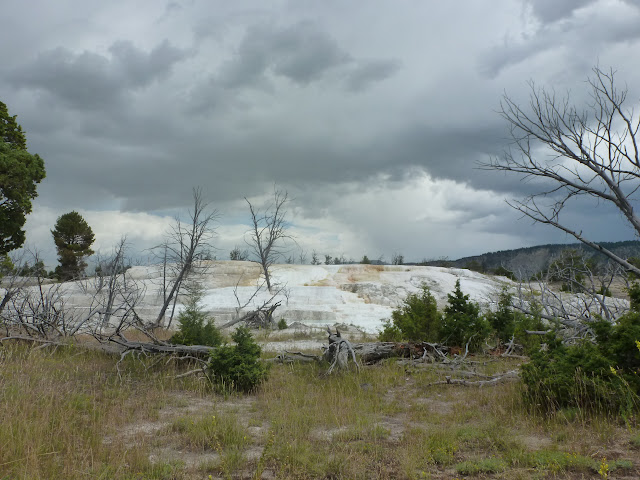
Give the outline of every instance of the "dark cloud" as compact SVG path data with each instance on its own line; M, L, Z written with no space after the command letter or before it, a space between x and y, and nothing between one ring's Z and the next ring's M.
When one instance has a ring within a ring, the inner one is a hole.
M572 15L573 11L584 6L594 3L597 0L565 0L561 1L553 0L527 0L527 3L530 7L534 15L543 23L552 23Z
M313 22L304 21L292 25L283 27L270 24L260 24L249 27L233 56L222 65L219 71L215 73L204 88L212 93L204 98L219 98L220 86L226 89L235 89L249 87L272 91L270 76L283 78L301 87L323 80L329 73L339 70L348 90L361 91L373 83L389 78L396 73L400 64L399 60L386 59L358 60L345 50L325 31ZM216 100L208 102L203 102L214 107L219 106L220 102Z
M302 22L291 26L280 28L270 25L258 25L249 28L241 43L235 56L223 66L218 78L223 86L236 88L249 85L254 86L261 84L264 80L264 76L268 73L284 77L297 84L304 85L319 79L329 70L350 61L349 55L341 49L329 35L310 22Z
M528 100L527 79L571 93L577 106L589 101L583 83L594 63L624 69L619 78L631 86L640 84L640 72L632 61L638 46L640 15L632 2L496 0L495 6L441 2L410 7L374 0L365 7L342 1L268 4L258 0L243 2L150 2L141 7L121 2L104 2L95 12L82 2L53 7L42 0L33 0L48 13L34 18L31 8L15 3L0 39L7 46L20 37L20 45L1 50L0 96L26 129L30 148L45 158L48 176L40 187L40 202L57 215L75 208L119 211L130 220L145 212L176 212L189 206L191 187L200 184L209 200L238 219L244 214L243 196L267 194L275 182L290 190L296 199L297 222L310 230L326 231L321 238L353 245L332 253L362 256L361 246L389 255L398 246L409 257L460 255L557 239L558 235L517 219L502 200L534 193L541 185L493 171L477 170L478 163L500 155L509 142L505 124L496 112L503 91L525 106ZM623 235L616 226L607 229L607 210L588 232L597 236L598 229ZM579 206L575 207L576 223L589 219ZM28 25L29 35L19 35L21 24Z
M630 2L620 2L605 6L594 0L579 0L563 2L539 0L530 2L534 15L542 21L542 25L533 32L504 38L502 43L491 48L480 58L480 70L493 79L507 68L538 57L541 63L555 57L569 66L577 65L580 61L588 67L596 63L599 56L603 56L614 47L621 44L627 44L640 41L640 29L638 25L640 18L640 10ZM571 15L576 9L584 6L586 13L582 15Z
M166 40L148 52L144 52L127 41L117 41L109 49L110 57L88 51L76 54L62 46L39 54L36 59L16 69L8 74L7 78L15 87L43 91L72 107L81 110L89 110L107 107L122 101L125 94L133 90L146 87L169 74L176 63L186 58L189 52L174 47Z

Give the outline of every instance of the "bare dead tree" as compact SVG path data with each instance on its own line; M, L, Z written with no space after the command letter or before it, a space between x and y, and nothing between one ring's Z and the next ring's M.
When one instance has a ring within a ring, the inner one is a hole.
M214 233L213 224L218 217L218 212L210 209L202 197L201 188L193 188L193 206L189 214L189 223L184 223L177 218L168 236L166 242L156 247L163 261L162 265L163 273L163 304L153 326L158 327L162 326L168 309L173 304L168 327L171 321L180 289L187 277L195 268L202 267L202 261L207 255L207 250ZM173 267L172 273L169 268Z
M13 267L10 272L2 278L1 284L2 290L2 300L0 300L0 316L5 308L13 298L21 292L29 283L30 278L25 275L25 272L27 264L26 259L29 251L25 250L17 254L10 256L10 260ZM35 265L39 260L38 253L36 252L32 254Z
M29 337L47 338L69 336L74 330L78 322L74 315L65 309L65 294L70 284L57 283L53 284L47 282L39 272L35 277L30 278L28 283L11 297L2 315L3 322L8 332L19 332ZM85 309L84 313L90 310Z
M640 158L638 133L640 126L640 116L625 104L628 90L616 87L614 70L606 72L595 66L593 78L588 79L591 102L584 110L572 104L568 96L559 99L553 91L538 88L530 82L530 100L528 108L522 107L505 94L499 112L509 125L512 145L502 156L481 166L485 168L514 173L526 179L538 179L548 187L521 200L509 202L512 207L536 222L553 226L600 252L630 272L640 275L640 269L601 245L585 236L579 226L571 226L560 216L564 209L572 200L588 196L600 203L613 205L640 236L640 219L634 208L640 183Z
M144 285L128 277L124 265L126 239L122 239L116 247L112 256L98 259L99 267L97 276L84 278L74 283L52 283L46 279L40 269L35 269L36 277L30 276L19 290L9 290L10 300L5 303L1 318L7 334L17 332L26 336L48 340L86 334L100 336L105 328L112 332L124 328L137 322L135 308L144 294ZM71 299L79 289L88 300L75 305ZM35 265L38 265L38 253L34 254Z
M124 259L126 244L126 237L122 237L119 243L114 249L113 255L109 258L98 258L94 282L96 292L104 292L104 308L101 314L102 318L100 323L104 326L108 326L111 318L114 312L114 306L119 288L118 281L119 275L125 275L125 268Z
M260 211L245 197L251 216L251 228L245 240L252 250L261 266L268 290L271 292L273 287L270 271L270 267L277 261L283 257L286 252L286 241L294 238L287 232L288 224L285 219L286 213L286 205L289 200L287 192L274 188L272 200Z
M626 300L605 295L607 289L615 278L619 278L623 268L611 261L600 266L591 265L584 258L570 255L570 262L554 262L548 270L534 279L520 282L512 299L512 307L528 315L536 316L546 321L551 326L561 326L567 330L566 336L579 338L591 333L590 323L598 318L612 321L629 311L629 305ZM573 292L555 288L553 284L559 282L571 287Z
M24 334L28 337L41 338L57 337L73 335L77 330L78 323L84 321L84 316L91 309L83 309L82 318L77 314L73 314L65 309L65 289L70 285L57 283L53 284L47 279L43 268L37 268L42 264L37 251L33 252L26 251L18 257L14 257L14 262L16 266L8 277L3 280L3 298L1 304L0 318L7 335L18 333ZM31 268L25 259L28 255L32 256L35 268Z
M127 274L126 255L127 242L124 236L114 248L111 255L97 258L96 276L87 279L80 284L86 293L90 295L90 311L94 313L97 319L93 326L94 334L101 333L102 329L107 329L109 333L118 332L139 323L139 318L135 309L145 294L146 288L142 282L135 281Z
M244 261L248 260L249 256L249 252L245 249L246 250L241 250L239 246L235 246L230 252L230 260L235 261Z
M256 285L255 290L247 297L241 300L239 289L239 285L243 276L241 276L235 286L233 292L237 304L232 320L224 324L219 328L228 328L242 321L251 328L272 328L276 325L273 319L273 312L281 305L281 301L275 301L277 297L284 296L288 302L289 296L289 292L286 286L279 286L276 290L269 292L269 296L260 304L256 304L256 298L261 292L265 285L264 281L260 284ZM252 306L253 310L243 313L248 306Z

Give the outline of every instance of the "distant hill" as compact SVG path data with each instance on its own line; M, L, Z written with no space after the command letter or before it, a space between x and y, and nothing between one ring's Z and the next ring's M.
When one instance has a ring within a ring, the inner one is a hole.
M466 268L482 272L491 272L502 269L517 273L518 272L526 276L530 276L547 268L553 259L559 256L562 251L569 249L577 250L588 257L595 257L605 259L603 255L581 243L573 244L552 244L486 253L479 255L466 257L455 260L437 260L420 263L424 265ZM640 257L640 241L607 242L599 243L604 247L623 258Z

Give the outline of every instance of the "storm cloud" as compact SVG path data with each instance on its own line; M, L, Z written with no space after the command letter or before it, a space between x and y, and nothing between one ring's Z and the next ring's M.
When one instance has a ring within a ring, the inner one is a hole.
M120 234L129 234L139 252L156 242L164 225L188 209L192 187L198 186L223 215L218 226L220 258L235 244L241 244L247 218L245 195L259 203L277 185L292 193L291 216L301 249L355 257L387 255L402 250L406 259L453 257L570 238L520 219L504 202L536 191L533 183L478 168L479 164L500 155L510 145L505 123L496 112L505 92L518 103L528 102L528 80L570 95L578 106L590 101L584 84L594 65L615 68L623 85L640 85L640 69L634 60L640 43L640 9L636 1L608 0L566 1L500 0L490 5L479 2L367 2L366 6L345 1L219 2L82 2L70 0L53 8L48 1L37 0L9 7L0 41L15 48L0 51L0 97L26 130L29 149L45 158L47 174L28 224L29 243L53 252L49 231L57 216L72 209L80 210L95 223L100 248L107 248ZM588 221L587 228L597 240L627 239L631 234L616 213L600 207L586 217L581 203L568 216L570 222ZM630 88L629 105L638 107L639 91Z

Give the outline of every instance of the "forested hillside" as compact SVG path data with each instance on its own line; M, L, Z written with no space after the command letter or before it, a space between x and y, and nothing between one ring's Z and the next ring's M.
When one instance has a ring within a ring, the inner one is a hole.
M503 269L516 273L520 272L528 276L532 275L546 269L553 260L563 251L569 249L576 250L588 257L595 257L604 260L605 256L580 243L573 244L550 244L524 248L485 253L480 255L465 257L455 260L437 260L425 262L425 265L454 267L459 268L467 268L481 272L492 272ZM640 241L624 241L620 242L603 242L600 244L622 258L640 257Z

